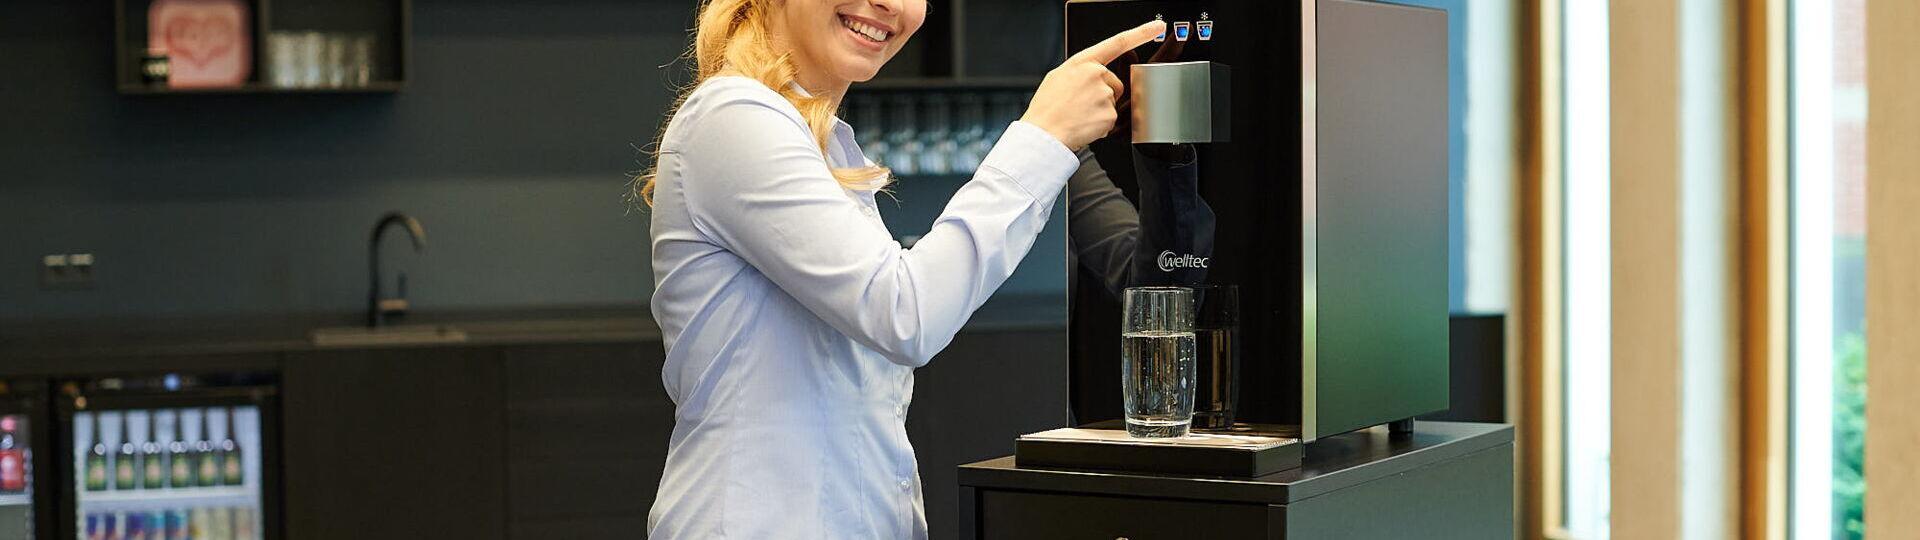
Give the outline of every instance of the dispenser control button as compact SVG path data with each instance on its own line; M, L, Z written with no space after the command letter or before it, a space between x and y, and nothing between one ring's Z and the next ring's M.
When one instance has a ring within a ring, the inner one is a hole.
M1213 35L1213 22L1204 20L1196 23L1196 28L1197 36L1199 41L1210 41Z
M1189 38L1191 30L1191 25L1187 22L1177 22L1172 25L1175 38L1178 41L1187 41Z

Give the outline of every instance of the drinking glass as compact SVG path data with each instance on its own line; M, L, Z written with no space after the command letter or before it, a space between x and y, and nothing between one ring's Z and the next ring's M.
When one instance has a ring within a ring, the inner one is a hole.
M1020 113L1010 94L1003 92L993 94L990 98L990 110L988 122L990 126L986 134L990 145L996 143L1012 122L1018 120Z
M322 41L323 45L321 61L323 77L323 85L329 87L340 87L345 86L348 80L347 49L347 36L339 33L325 33Z
M896 175L907 177L918 173L918 159L923 149L918 133L919 128L914 115L918 105L912 96L901 95L891 98L887 140L892 150L887 154L888 165Z
M1196 309L1195 324L1197 377L1196 382L1193 427L1197 429L1229 429L1233 427L1239 394L1240 353L1237 341L1239 330L1238 288L1234 285L1217 284L1194 287Z
M920 135L922 151L917 169L923 174L942 175L949 173L954 142L952 137L950 100L947 96L937 93L926 96L922 101L920 109L921 116Z
M981 94L969 93L959 96L957 103L957 112L958 123L955 141L958 150L953 163L953 169L957 172L970 174L976 170L993 143L986 138L986 118L985 107Z
M367 86L371 81L374 68L373 53L375 38L371 33L353 33L345 36L346 54L344 61L346 70L345 81L346 86L362 87Z
M296 35L295 57L299 72L298 87L316 87L321 86L325 79L323 55L326 41L324 34L313 31L306 31Z
M885 130L881 118L881 99L869 96L849 96L845 99L857 141L861 144L863 154L877 165L886 165L890 146L885 137Z
M299 86L301 81L299 39L298 35L292 32L276 31L268 34L268 45L269 63L272 85L282 88L290 88Z
M1187 436L1193 416L1195 371L1194 293L1192 289L1181 287L1137 287L1125 289L1123 297L1122 362L1122 384L1126 430L1130 436L1138 438L1170 438Z

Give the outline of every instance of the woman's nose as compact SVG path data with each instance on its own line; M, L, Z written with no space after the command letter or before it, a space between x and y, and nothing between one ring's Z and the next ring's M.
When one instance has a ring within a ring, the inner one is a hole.
M900 0L869 0L871 5L883 12L890 13L898 13L901 11Z

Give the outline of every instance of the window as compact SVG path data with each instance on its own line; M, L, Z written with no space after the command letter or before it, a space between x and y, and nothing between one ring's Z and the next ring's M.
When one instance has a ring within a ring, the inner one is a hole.
M1562 525L1575 539L1594 540L1608 537L1610 480L1610 360L1611 356L1610 193L1610 94L1608 1L1562 0L1563 129L1562 214L1564 219L1563 308L1562 395L1564 399Z
M1862 538L1864 483L1862 476L1866 353L1864 336L1866 103L1865 0L1792 0L1789 19L1790 121L1790 345L1789 526L1793 539Z

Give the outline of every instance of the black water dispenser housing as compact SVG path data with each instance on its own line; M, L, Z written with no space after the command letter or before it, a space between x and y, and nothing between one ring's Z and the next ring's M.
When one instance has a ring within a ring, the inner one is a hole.
M1074 242L1107 235L1093 227L1139 226L1126 262L1094 258L1079 244L1071 295L1071 409L1076 426L1121 418L1119 292L1124 286L1230 284L1238 287L1234 420L1241 430L1275 431L1307 441L1442 410L1448 407L1448 47L1446 14L1439 10L1356 0L1073 0L1066 5L1066 50L1074 51L1156 17L1171 23L1164 39L1141 47L1111 66L1129 85L1119 130L1091 147L1103 169L1139 219L1108 223L1072 218L1068 230ZM1184 184L1164 179L1166 163L1198 172ZM1086 185L1075 183L1069 197L1085 195Z

